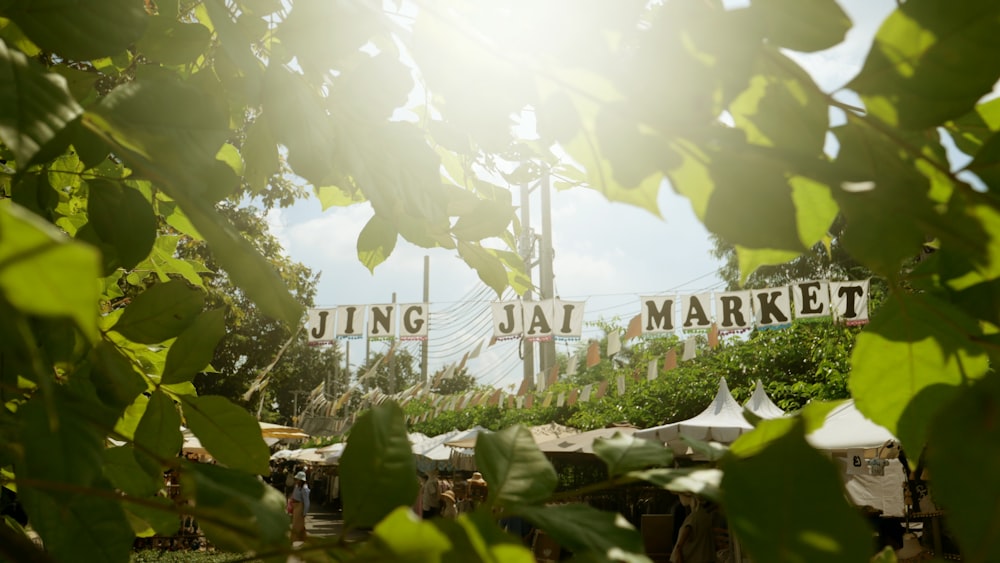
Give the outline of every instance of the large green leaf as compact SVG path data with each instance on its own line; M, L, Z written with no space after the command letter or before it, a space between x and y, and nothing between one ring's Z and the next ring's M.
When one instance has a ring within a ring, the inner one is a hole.
M990 368L989 358L985 352L971 341L979 332L976 322L944 302L928 294L912 294L896 293L882 306L869 326L859 335L852 354L849 387L860 411L901 439L907 451L922 451L928 421L940 407L954 396L958 385L983 376Z
M139 397L141 393L147 390L147 382L132 363L113 345L103 339L92 351L90 360L91 364L90 379L98 397L119 415Z
M815 0L803 2L796 0L757 0L750 5L756 16L763 20L769 43L776 46L804 52L818 51L830 48L842 42L851 26L851 21L836 0Z
M374 528L371 555L374 560L409 562L440 561L443 554L451 549L452 545L447 536L443 533L431 522L422 520L414 515L410 508L401 506L397 508L387 516Z
M48 316L62 316L72 318L83 332L90 337L96 336L96 305L99 296L97 283L81 283L81 280L93 280L99 277L99 257L92 247L72 241L56 228L36 215L13 203L0 200L0 290L11 304L24 313Z
M951 6L932 0L912 0L904 3L882 23L861 73L847 86L862 96L868 112L890 125L916 129L931 127L967 113L982 96L990 92L1000 73L1000 61L980 55L1000 49L1000 36L996 32L997 19L1000 15L1000 5L990 0L970 0Z
M152 61L167 65L179 65L193 62L206 51L211 41L211 33L209 29L200 23L182 23L175 18L162 15L148 18L149 24L145 33L136 45L140 52Z
M152 496L163 487L162 471L153 476L148 472L137 462L134 449L129 445L109 448L102 451L104 475L114 487L126 494L142 498Z
M636 479L645 481L662 488L676 493L683 492L689 492L700 495L713 500L719 500L721 495L719 489L722 476L721 470L714 468L655 468L629 472L628 476Z
M640 554L644 553L642 538L636 529L624 517L617 513L602 511L585 504L562 504L545 507L536 507L524 506L516 508L516 513L548 533L561 546L577 554L592 553L600 554L610 560L621 560L623 553Z
M362 264L368 268L373 274L375 267L385 261L395 248L398 232L392 223L379 215L375 213L362 230L358 237L357 244L358 257Z
M82 61L116 54L124 50L143 34L147 19L142 3L129 0L111 0L81 3L74 0L16 0L5 8L0 14L14 21L32 41L45 50L66 58Z
M514 214L514 208L509 203L497 201L478 200L474 208L461 215L453 227L452 232L457 238L468 241L479 241L486 238L501 236L510 224Z
M236 553L257 552L287 547L288 517L284 510L285 504L284 495L255 476L232 469L204 463L184 463L181 469L180 480L183 498L192 500L195 507L194 515L209 540L218 548Z
M287 147L289 163L295 172L316 186L328 185L334 179L334 147L338 137L332 121L326 111L316 90L311 87L301 75L292 72L279 65L271 64L264 77L264 87L262 92L263 116L274 139Z
M934 420L929 432L928 467L933 471L932 490L934 501L947 511L947 524L960 543L964 561L990 561L1000 550L1000 536L996 532L1000 527L1000 481L993 479L970 479L970 468L975 468L976 475L996 475L1000 468L1000 427L997 423L997 414L1000 410L1000 378L994 373L978 383L964 388L956 399L941 410Z
M416 467L409 441L406 434L406 426L402 410L394 403L385 403L370 410L359 417L352 430L340 462L341 487L345 526L352 528L373 526L398 507L411 505L418 494L418 484L416 478Z
M752 557L757 561L866 562L870 556L871 531L857 510L848 504L837 470L827 457L814 449L804 440L804 424L799 424L796 429L773 441L757 455L732 461L726 464L722 483L728 523ZM761 507L767 507L767 517L762 518Z
M11 49L0 39L0 84L5 85L0 90L0 139L14 154L20 168L25 169L39 151L70 125L84 111L67 90L66 80L60 75L47 72L42 65L27 58L23 53Z
M279 152L265 119L257 119L247 127L242 153L245 161L244 178L251 191L255 193L261 193L267 188L269 179L280 170Z
M149 202L139 191L123 186L119 183L102 180L89 180L88 215L89 221L102 241L113 247L120 266L126 269L131 269L148 256L156 238L157 219Z
M220 463L230 468L260 475L269 474L269 464L270 452L262 437L259 423L245 410L224 397L216 396L199 397L182 394L181 399L183 414L189 428L198 438L207 451Z
M202 292L188 286L186 282L179 280L172 280L165 283L159 283L149 288L133 299L112 329L135 342L150 344L158 343L178 335L190 325L201 311L204 305L204 296Z
M85 563L120 563L127 560L134 540L134 535L120 503L116 500L107 497L114 493L110 489L102 488L101 495L79 494L66 498L52 496L40 491L27 487L19 489L19 497L30 516L32 526L42 538L46 550L58 561L71 561Z
M481 281L494 290L499 297L507 286L507 272L502 262L494 255L477 243L459 241L458 248L460 257L471 267L475 269Z
M99 432L88 418L92 413L80 411L92 407L66 392L65 388L58 386L53 388L53 396L46 397L39 393L18 409L17 416L23 430L19 437L23 448L24 464L14 467L18 474L30 475L32 479L57 483L90 486L98 480L101 472L101 455L104 435Z
M488 492L489 501L494 504L505 505L535 504L543 501L554 491L557 480L555 470L539 449L530 432L521 426L514 426L498 432L479 435L475 449L476 464L480 469L489 485Z
M672 451L660 443L638 438L618 432L610 438L595 440L593 445L594 453L608 466L608 474L612 477L636 470L654 466L666 467L671 465L673 458Z
M198 372L206 368L212 360L216 346L225 334L225 310L220 308L212 310L198 316L194 321L177 339L170 348L167 357L161 383L168 384L191 380Z
M176 457L181 450L183 439L180 429L181 425L181 418L173 399L161 390L156 390L152 394L144 414L136 429L134 439L136 444L141 447L141 453L137 452L138 456L149 452L161 464Z

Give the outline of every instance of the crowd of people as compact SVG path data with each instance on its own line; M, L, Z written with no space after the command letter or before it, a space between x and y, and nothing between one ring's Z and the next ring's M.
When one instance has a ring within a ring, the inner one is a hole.
M414 512L426 519L437 517L454 518L463 513L472 511L487 499L488 486L481 473L477 471L472 473L467 479L458 474L447 475L443 476L435 469L430 469L427 474L419 476L420 486L420 493L414 504Z

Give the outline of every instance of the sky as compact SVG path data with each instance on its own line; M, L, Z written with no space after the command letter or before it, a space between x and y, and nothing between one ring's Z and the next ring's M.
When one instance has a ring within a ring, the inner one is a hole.
M466 364L479 383L502 387L518 384L524 374L517 342L501 342L486 348L492 330L489 303L497 297L457 255L457 251L419 248L400 238L392 255L371 274L357 259L356 239L373 212L368 204L322 211L319 201L313 198L268 213L267 221L290 257L321 273L316 301L317 307L390 303L395 292L398 303L422 302L424 257L429 255L429 373L460 360L480 342L484 342L482 355ZM666 182L660 189L659 203L662 219L634 206L609 202L596 191L583 188L552 192L552 233L554 253L555 295L563 299L585 301L584 341L602 336L602 331L589 322L618 319L622 327L639 312L639 296L655 294L693 293L724 288L718 274L719 262L712 257L709 234L695 216L687 199L676 195ZM894 0L842 0L841 4L855 23L845 42L827 51L810 54L789 53L810 72L824 90L835 91L857 73L878 26L895 6ZM353 341L349 352L352 371L365 361L367 342ZM538 189L531 198L532 225L539 233L541 221ZM373 341L370 352L386 352L388 343ZM419 358L419 343L400 344ZM578 345L559 344L556 352L569 353ZM833 111L831 118L834 125L843 118ZM514 203L518 206L518 188L514 186ZM843 101L854 102L849 92Z

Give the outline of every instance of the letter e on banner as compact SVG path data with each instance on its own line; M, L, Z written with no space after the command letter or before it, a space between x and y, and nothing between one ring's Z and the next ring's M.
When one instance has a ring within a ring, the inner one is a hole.
M818 281L801 282L793 285L795 293L795 316L799 319L816 319L830 316L830 304L829 281Z

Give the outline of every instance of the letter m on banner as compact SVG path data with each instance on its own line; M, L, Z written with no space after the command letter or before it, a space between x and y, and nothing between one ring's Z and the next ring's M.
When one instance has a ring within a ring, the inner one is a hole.
M653 334L672 333L674 330L674 298L663 296L646 296L640 298L641 304L641 319L642 334Z

